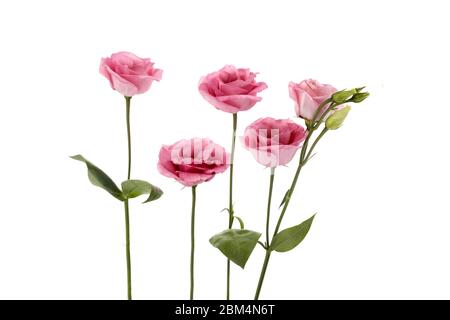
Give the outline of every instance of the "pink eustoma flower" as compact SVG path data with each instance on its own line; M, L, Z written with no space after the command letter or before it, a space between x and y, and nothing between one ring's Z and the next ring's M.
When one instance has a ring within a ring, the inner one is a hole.
M189 187L197 185L204 182L210 181L216 174L226 171L229 165L229 155L224 148L207 138L194 138L189 140L181 140L172 145L163 145L160 151L159 156L158 169L161 174L168 177L173 178L185 186Z
M161 80L162 76L162 70L154 68L150 59L146 58L141 58L130 52L119 52L111 55L112 57L102 58L100 66L100 73L108 79L112 88L127 97L131 97L135 95L144 93L150 89L152 82Z
M209 74L205 76L200 80L199 87L200 94L211 104L216 108L222 111L230 113L235 113L247 110L251 108L263 98L257 96L258 93L268 87L264 82L256 82L256 73L251 72L249 69L237 68L231 65L227 65L218 71Z
M304 80L297 84L293 82L289 82L289 91L290 97L295 101L295 109L297 116L298 116L306 120L313 120L314 117L320 105L334 93L338 90L329 84L324 84L312 79L307 80ZM319 120L326 108L322 108L315 120Z
M306 137L307 131L303 127L288 119L283 119L279 120L268 117L269 118L262 118L254 122L247 127L241 140L244 147L251 152L257 162L267 167L275 167L281 165L285 165L290 162Z

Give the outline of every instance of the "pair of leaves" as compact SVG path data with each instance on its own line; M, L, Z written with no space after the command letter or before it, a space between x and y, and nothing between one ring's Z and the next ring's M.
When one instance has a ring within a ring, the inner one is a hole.
M105 190L118 200L123 201L140 196L141 195L148 194L149 196L144 203L156 200L161 197L163 193L161 189L143 180L127 180L121 183L122 190L121 191L111 178L99 168L90 162L81 155L76 155L71 157L72 159L80 161L86 164L88 171L88 178L92 184Z
M215 235L209 240L212 245L217 248L229 259L242 268L244 268L246 263L258 242L259 238L261 237L261 233L249 230L241 229L229 229Z
M233 222L235 218L236 219L237 219L239 223L240 227L240 229L245 229L244 223L242 219L242 218L239 217L233 214ZM221 212L227 211L229 215L230 214L230 210L229 208L225 208L220 211Z
M242 268L244 267L257 244L262 234L254 231L242 229L229 229L215 235L209 240L212 245L217 248L229 259ZM270 247L268 250L280 252L286 252L292 250L302 242L310 230L315 214L313 216L298 225L286 229L278 233L274 237Z

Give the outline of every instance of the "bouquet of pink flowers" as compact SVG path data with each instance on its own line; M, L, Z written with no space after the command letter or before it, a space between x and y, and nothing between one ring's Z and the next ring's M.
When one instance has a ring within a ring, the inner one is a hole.
M227 207L223 210L228 213L228 223L224 231L217 233L210 238L210 243L226 257L226 298L230 300L231 276L231 261L243 269L258 243L265 252L265 256L254 296L255 300L259 298L267 269L273 252L286 252L295 248L304 240L310 229L315 215L296 225L283 229L281 225L294 193L302 169L311 159L318 143L328 132L341 128L351 108L350 104L363 102L369 95L363 86L339 91L332 86L310 79L295 83L289 83L289 94L294 102L296 117L304 120L304 126L289 119L260 118L246 127L240 141L244 149L248 150L259 164L270 169L267 203L265 218L266 227L262 233L245 228L243 218L237 215L233 207L234 200L233 187L234 156L236 151L236 137L238 125L238 113L253 108L262 98L257 94L268 88L265 82L256 81L257 74L248 69L226 66L201 78L198 88L200 93L205 100L217 109L231 114L231 145L229 154L225 149L208 138L192 138L161 147L157 167L160 173L191 189L192 197L191 214L190 299L194 299L195 221L197 186L213 179L216 174L225 172L229 168L229 182L227 198ZM150 89L152 82L161 80L162 71L153 67L151 59L142 59L131 53L120 52L101 60L100 73L108 79L112 88L120 93L125 97L128 156L127 176L120 189L109 176L79 154L71 158L86 163L90 183L102 188L124 203L128 299L132 299L129 200L144 194L148 196L146 203L158 199L162 194L161 189L144 180L131 179L131 132L130 119L131 99L135 95L144 93ZM286 165L294 159L298 152L297 166L280 206L281 210L274 225L272 219L272 195L275 183L275 175L277 167Z

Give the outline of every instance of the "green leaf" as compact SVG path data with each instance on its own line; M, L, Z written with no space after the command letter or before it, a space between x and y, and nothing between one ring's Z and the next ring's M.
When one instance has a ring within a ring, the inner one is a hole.
M313 216L300 224L293 227L288 228L280 232L273 238L272 243L270 249L279 252L286 252L291 250L301 243L308 233L315 216L315 213Z
M325 124L327 129L331 130L335 130L341 127L351 109L350 105L336 111L327 119Z
M72 159L80 161L85 163L87 167L88 171L88 177L91 183L94 185L104 189L117 199L123 201L125 200L124 196L121 191L110 177L103 172L103 171L87 160L81 155L76 155L71 157Z
M215 235L209 240L212 245L220 250L225 256L238 265L242 268L244 268L247 261L255 247L262 233L255 232L250 230L229 229Z
M125 198L128 199L137 197L141 195L147 194L149 195L148 199L144 203L150 202L158 199L162 196L163 192L161 189L145 181L141 180L127 180L122 183L122 191Z
M281 208L283 206L287 199L290 189L288 189L285 194L283 198L281 203L280 204L279 208Z
M244 229L244 223L243 221L240 217L236 216L232 216L237 219L239 223L241 229Z

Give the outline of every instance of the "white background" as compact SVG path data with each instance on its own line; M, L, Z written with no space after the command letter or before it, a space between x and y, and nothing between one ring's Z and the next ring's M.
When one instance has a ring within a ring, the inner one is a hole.
M448 98L449 77L448 10L445 1L143 1L15 1L0 3L1 62L0 175L0 298L84 299L123 299L126 295L126 282L123 205L103 191L89 184L84 165L67 157L79 152L106 171L119 184L126 176L126 142L124 98L110 88L107 80L98 73L100 58L124 49L152 59L164 72L162 82L154 84L149 92L132 99L133 164L132 177L148 180L164 189L165 195L160 201L142 205L138 199L131 204L133 291L135 299L181 299L188 298L190 191L156 171L157 155L161 144L195 136L206 136L229 148L231 115L216 110L200 97L196 86L200 77L227 64L252 68L270 87L261 94L263 100L252 109L239 114L239 135L249 123L260 117L294 118L294 106L287 93L287 82L313 78L340 88L366 85L372 97L353 109L343 128L328 134L320 143L317 156L305 167L282 227L289 227L318 212L309 236L298 248L286 254L273 254L260 298L287 299L450 298L450 232L448 128L450 112ZM196 299L222 299L225 294L225 258L208 243L209 236L226 228L227 216L219 211L227 205L227 172L198 187L196 283ZM254 161L250 154L238 144L235 177L235 210L250 229L263 231L269 172ZM244 272L234 265L232 272L232 298L240 299L253 298L264 250L257 247ZM297 161L277 172L273 203L278 204L289 185ZM279 215L274 205L273 216Z

